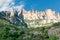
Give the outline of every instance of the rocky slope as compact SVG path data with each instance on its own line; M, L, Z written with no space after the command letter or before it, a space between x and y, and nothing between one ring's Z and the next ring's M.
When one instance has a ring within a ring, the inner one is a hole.
M1 11L0 14L0 19L3 19L9 21L11 23L23 26L27 27L27 24L29 25L33 25L37 26L34 24L39 24L39 25L43 24L50 23L60 22L60 14L55 12L56 11L52 11L51 9L44 10L46 11L41 11L41 12L33 10L31 11L27 11L23 9L19 11L15 11L15 9L13 7L11 11ZM25 20L34 20L32 22L26 24L24 21ZM36 19L37 21L38 22L35 21ZM39 20L41 21L38 21Z
M27 27L27 25L24 21L23 15L21 10L21 12L18 17L18 12L16 11L14 11L13 7L11 12L9 11L1 11L0 14L0 19L6 20L7 21L13 24L19 25L23 27Z
M55 12L55 11L50 10L52 9L48 9L46 10L41 12L32 10L33 11L29 11L23 10L24 19L32 20L41 19L45 22L44 23L57 22L60 20L60 14Z

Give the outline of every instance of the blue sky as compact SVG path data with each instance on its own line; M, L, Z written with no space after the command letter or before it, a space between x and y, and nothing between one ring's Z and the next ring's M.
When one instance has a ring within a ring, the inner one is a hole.
M13 6L18 9L24 8L26 10L32 10L35 9L33 10L43 11L47 9L51 9L57 11L55 12L60 12L60 0L0 0L0 10L3 10L7 8L9 9L10 8ZM6 1L7 1L7 2L6 3Z
M20 4L18 3L21 2L24 4L24 8L27 10L32 10L32 9L36 10L41 11L48 9L50 9L54 10L58 12L60 12L60 0L15 0L16 4Z

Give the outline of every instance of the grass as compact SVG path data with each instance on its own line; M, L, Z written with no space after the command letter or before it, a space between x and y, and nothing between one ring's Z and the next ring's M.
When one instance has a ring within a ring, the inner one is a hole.
M4 20L1 20L0 18L0 40L53 40L54 39L55 40L56 37L56 39L57 40L57 38L58 37L54 36L49 37L48 34L48 30L45 28L51 27L60 26L60 22L52 24L53 23L46 24L36 28L31 28L33 27L29 28L21 28L21 26L18 26L11 24L8 22ZM1 28L2 26L2 30ZM20 28L19 29L19 27L20 27Z
M29 20L25 19L24 21L27 23L34 22L40 22L42 20L38 19L34 20Z

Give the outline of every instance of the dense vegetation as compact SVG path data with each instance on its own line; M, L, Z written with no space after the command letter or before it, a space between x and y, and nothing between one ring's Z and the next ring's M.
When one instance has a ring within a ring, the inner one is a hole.
M58 40L58 37L55 35L53 35L49 36L48 33L48 28L43 27L37 28L23 28L20 26L16 26L18 25L11 24L8 22L4 20L0 20L0 40ZM50 26L60 26L59 24L60 24L60 23L54 23L54 24Z

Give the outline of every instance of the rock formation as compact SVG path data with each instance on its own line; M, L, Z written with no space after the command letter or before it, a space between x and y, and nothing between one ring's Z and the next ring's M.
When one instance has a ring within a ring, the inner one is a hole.
M9 11L1 11L0 14L0 16L1 14L0 19L3 19L13 24L19 25L23 27L27 27L27 25L24 21L24 18L22 13L23 13L23 10L21 10L21 12L15 11L13 7L11 12Z
M23 9L19 11L17 11L13 8L12 7L12 11L1 11L0 14L0 20L1 18L6 20L10 22L11 23L24 26L26 27L28 25L23 21L26 20L34 20L33 23L36 23L33 25L37 24L41 25L42 24L51 23L60 22L60 14L56 12L51 10L52 9L48 9L44 11L40 11L40 12L36 10L28 11L27 11L24 9ZM38 22L36 22L34 21L37 20L42 20ZM32 23L33 22L31 22L31 23Z
M24 11L23 14L24 18L28 20L32 20L41 19L46 23L54 22L52 23L57 22L60 20L60 14L55 12L55 11L50 10L52 9L48 9L42 12L34 11L35 10L30 11L22 10Z

